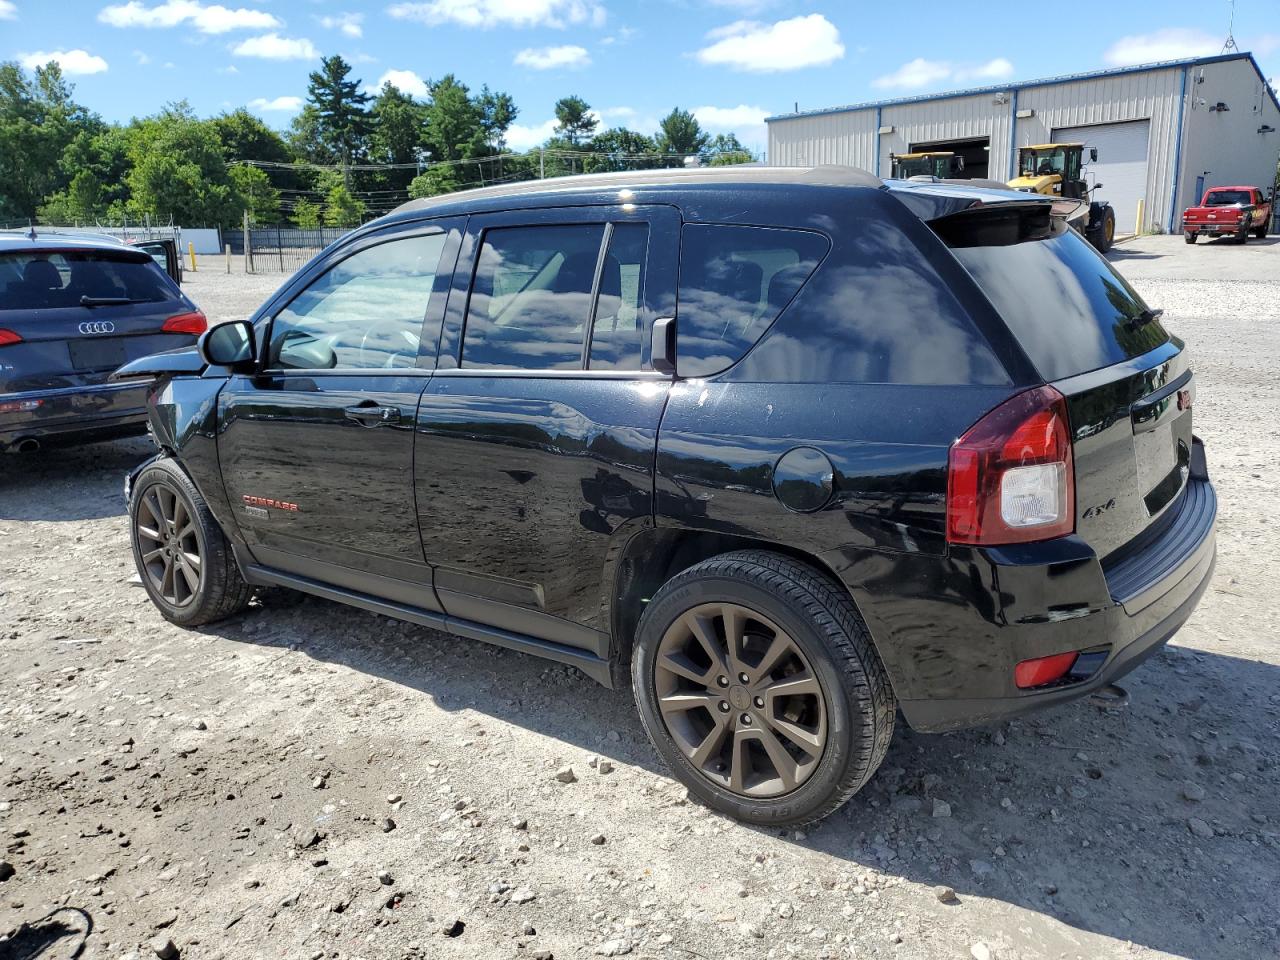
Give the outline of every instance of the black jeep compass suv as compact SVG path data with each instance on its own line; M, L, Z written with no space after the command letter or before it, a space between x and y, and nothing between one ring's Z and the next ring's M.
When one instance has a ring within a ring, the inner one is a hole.
M242 611L256 587L283 586L573 665L607 686L633 685L645 728L673 772L705 803L751 822L797 825L829 814L869 779L886 753L898 709L915 729L933 731L978 724L1077 697L1111 682L1161 646L1191 614L1213 571L1216 500L1192 426L1193 374L1181 341L1066 221L1074 202L946 184L888 183L848 168L739 168L579 176L416 200L330 246L247 321L212 328L195 351L172 352L126 366L116 376L157 376L148 404L159 453L128 480L133 552L148 592L165 618L192 626Z

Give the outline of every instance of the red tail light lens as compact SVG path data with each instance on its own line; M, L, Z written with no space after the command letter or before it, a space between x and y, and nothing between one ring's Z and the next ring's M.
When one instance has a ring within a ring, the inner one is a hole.
M995 545L1029 542L1065 535L1073 532L1075 507L1072 450L1065 398L1050 386L1041 386L1016 395L986 415L951 446L949 462L947 504L947 539L956 544Z
M22 336L12 330L0 328L0 347L6 346L22 342L23 340Z
M196 311L173 316L167 319L162 326L162 331L168 333L180 333L198 335L204 332L208 326L206 317L202 312Z
M1015 683L1018 688L1023 689L1038 687L1059 680L1068 674L1077 660L1078 653L1074 651L1020 662L1015 666Z

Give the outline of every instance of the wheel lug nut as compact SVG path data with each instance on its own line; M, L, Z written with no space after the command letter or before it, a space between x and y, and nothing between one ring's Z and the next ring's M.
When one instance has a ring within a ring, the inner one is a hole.
M741 715L740 720L744 725L751 725L752 720L749 714L745 713Z
M749 676L745 673L739 673L739 680L742 684L746 684L750 682Z
M728 712L730 708L730 704L726 701L720 701L718 706L721 712Z
M727 676L722 675L717 678L717 684L721 687L727 687L729 684L729 680Z
M758 708L763 708L765 705L765 700L761 697L758 696L754 698L754 705Z

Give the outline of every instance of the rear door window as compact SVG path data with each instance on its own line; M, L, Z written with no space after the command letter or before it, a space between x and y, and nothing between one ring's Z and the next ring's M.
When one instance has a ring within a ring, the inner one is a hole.
M821 234L795 230L734 225L690 224L682 229L678 294L677 365L680 376L699 377L715 374L737 362L756 343L807 280L829 248L829 241Z
M580 224L497 228L485 232L467 308L461 364L464 368L578 369L582 368L584 340L605 224Z
M164 272L151 260L139 261L91 251L68 251L64 252L32 252L0 256L0 311L63 308L85 305L96 305L104 301L127 303L166 303L178 300L178 292Z
M1052 381L1116 364L1143 354L1168 341L1168 334L1131 286L1077 232L1057 220L1046 238L999 245L953 246L953 252L993 304L1042 376Z

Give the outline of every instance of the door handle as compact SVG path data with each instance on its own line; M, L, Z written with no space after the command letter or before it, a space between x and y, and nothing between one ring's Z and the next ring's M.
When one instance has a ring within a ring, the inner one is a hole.
M366 427L372 427L384 424L392 424L399 423L401 416L399 408L390 406L382 406L370 403L344 408L344 415L347 419L357 422Z

